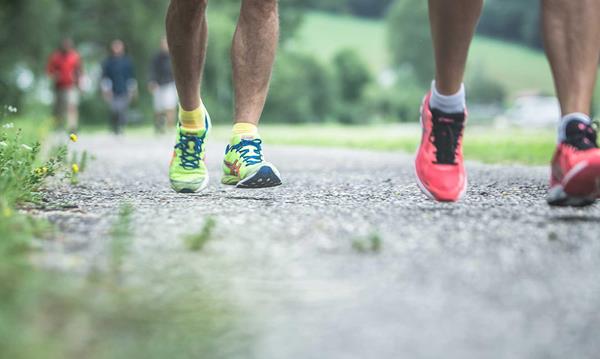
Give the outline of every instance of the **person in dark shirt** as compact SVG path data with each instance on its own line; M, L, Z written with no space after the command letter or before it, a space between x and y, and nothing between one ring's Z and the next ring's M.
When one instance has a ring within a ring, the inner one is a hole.
M104 62L102 66L102 78L101 85L103 96L110 108L111 112L111 126L114 133L119 134L126 123L127 119L126 115L130 104L137 93L137 83L134 76L134 67L132 61L125 53L125 44L120 40L114 40L111 44L110 48L111 54Z
M177 92L173 75L168 45L166 38L161 38L160 49L157 54L153 57L150 68L150 75L149 90L153 96L155 116L155 130L160 133L164 132L166 125L170 128L174 128L178 99Z

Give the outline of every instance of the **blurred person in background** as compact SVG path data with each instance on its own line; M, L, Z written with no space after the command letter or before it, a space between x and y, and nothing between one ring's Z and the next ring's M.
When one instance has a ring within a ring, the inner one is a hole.
M160 43L160 51L154 56L150 65L150 75L149 90L153 96L154 109L155 115L155 128L158 133L164 133L165 127L172 128L175 126L175 118L177 111L178 100L176 88L172 70L168 44L166 37L163 37Z
M583 206L593 204L600 193L600 152L596 139L596 132L590 117L592 97L595 84L600 53L600 0L541 0L545 48L552 69L557 95L561 106L562 116L558 127L557 146L552 163L548 204L558 206ZM482 8L483 0L428 0L436 69L435 77L430 91L425 97L421 112L422 138L416 161L416 172L419 186L426 195L438 201L458 201L466 191L467 179L463 162L462 137L467 115L463 80L468 52Z
M125 52L125 46L122 41L117 39L112 42L110 46L110 56L103 62L102 69L102 73L101 88L103 96L110 108L111 116L110 120L112 129L115 134L120 134L127 121L127 114L130 104L137 94L137 82L135 76L133 63L129 57Z
M58 49L52 53L48 61L47 68L47 73L53 82L54 88L54 113L56 124L59 129L66 129L71 132L76 132L78 125L79 87L79 83L82 73L82 65L80 56L74 47L73 41L69 38L65 38Z
M243 188L258 188L281 185L280 174L274 165L266 161L262 152L262 142L257 128L267 96L279 35L278 0L241 0L241 10L233 40L231 55L235 93L235 108L234 123L223 163L222 183ZM166 21L167 36L173 64L173 69L180 102L177 132L177 139L169 173L172 188L178 192L194 192L204 189L208 183L208 174L205 163L205 141L211 125L210 117L201 99L200 88L207 47L207 21L206 14L207 0L171 0Z

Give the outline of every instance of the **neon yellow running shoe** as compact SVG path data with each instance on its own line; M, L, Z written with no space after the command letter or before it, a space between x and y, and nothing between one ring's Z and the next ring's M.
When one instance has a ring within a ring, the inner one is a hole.
M174 150L169 171L169 176L172 188L177 192L184 193L192 193L200 191L207 187L209 179L208 171L204 162L205 156L205 140L210 130L211 124L210 116L205 108L205 129L194 132L184 131L178 122L177 129L178 138Z
M279 172L274 165L264 160L262 152L262 141L259 135L257 134L252 136L244 135L236 135L231 139L231 143L227 146L223 166L224 174L222 178L222 183L228 185L234 185L239 188L264 188L278 186L282 184L281 177Z

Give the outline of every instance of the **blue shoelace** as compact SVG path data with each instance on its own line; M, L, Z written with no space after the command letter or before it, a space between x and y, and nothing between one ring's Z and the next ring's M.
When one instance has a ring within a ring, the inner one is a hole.
M201 137L192 135L187 135L183 133L180 133L179 143L174 147L182 151L180 156L181 162L181 166L186 169L198 169L200 165L203 141L204 141L204 136ZM188 145L193 142L193 149Z
M242 139L239 143L229 148L238 152L246 165L252 165L260 163L263 161L262 149L261 145L263 141L259 139L247 140ZM252 149L254 155L248 155Z

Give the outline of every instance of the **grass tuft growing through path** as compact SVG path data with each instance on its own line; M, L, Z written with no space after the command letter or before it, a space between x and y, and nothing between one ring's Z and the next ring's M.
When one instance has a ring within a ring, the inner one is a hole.
M209 216L205 221L201 230L196 234L190 235L185 237L185 241L187 248L191 251L197 252L202 250L208 241L209 242L213 237L213 234L216 223L215 219Z
M352 240L352 248L357 252L363 254L374 253L378 253L382 250L383 240L381 236L377 233L373 233L368 236L363 238L356 238Z
M132 239L132 215L134 210L132 205L129 203L123 203L120 207L117 219L115 221L110 231L111 242L110 247L110 270L113 275L116 276L120 274L122 267L124 261L130 248Z

